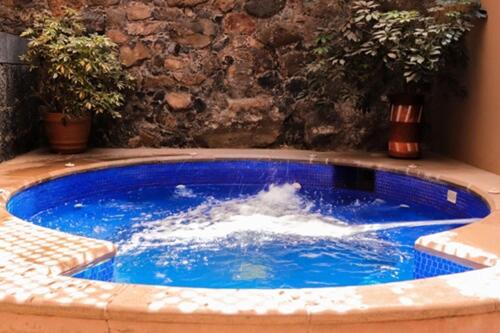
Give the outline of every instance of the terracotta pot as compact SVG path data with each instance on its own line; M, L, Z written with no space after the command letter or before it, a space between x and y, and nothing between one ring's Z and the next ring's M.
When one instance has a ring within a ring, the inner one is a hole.
M391 105L390 120L390 132L388 148L389 156L397 158L410 159L420 158L421 152L421 145L420 130L423 113L424 100L423 96L407 94L398 94L389 96Z
M75 119L68 119L61 113L45 112L43 116L47 137L52 150L59 153L66 154L71 154L84 152L87 148L88 141L91 127L91 116Z

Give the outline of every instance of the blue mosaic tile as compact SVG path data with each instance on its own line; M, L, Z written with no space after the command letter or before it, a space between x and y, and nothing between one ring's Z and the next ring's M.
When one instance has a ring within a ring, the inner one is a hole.
M272 183L277 184L288 182L297 182L308 188L344 187L342 183L351 184L359 183L358 179L339 181L339 177L357 177L363 173L344 173L346 167L293 162L245 161L211 161L209 162L184 162L169 164L148 164L100 170L69 176L34 186L15 195L8 203L9 210L14 210L22 212L21 218L25 218L56 205L90 196L108 192L127 191L143 186L175 186L181 184L191 184L195 185L214 184L264 185ZM403 203L437 207L451 217L461 218L472 217L483 217L489 214L489 207L481 198L466 190L451 185L384 171L375 171L374 184L370 192L374 192L378 197ZM457 192L457 203L452 203L447 200L448 189ZM119 171L120 177L114 177Z
M474 269L451 261L446 259L425 253L421 251L415 250L414 261L414 278L417 279L428 278L438 276L466 272Z
M420 279L434 277L444 275L460 273L473 270L473 268L465 266L443 258L425 253L421 251L415 250L414 259L414 279ZM108 282L113 281L114 267L114 258L105 262L87 269L74 275L77 278L102 281Z
M88 268L72 276L72 277L83 279L103 281L108 282L113 281L114 267L114 258L111 259L97 265Z
M490 209L484 200L468 190L444 183L427 180L391 172L332 165L291 161L283 161L234 160L230 161L185 162L144 164L86 172L61 178L34 186L15 195L8 203L8 211L15 211L17 216L26 219L39 212L64 203L95 195L132 190L141 187L173 187L181 184L192 185L232 184L245 185L263 185L289 183L297 182L306 188L328 189L333 188L344 194L352 194L353 198L362 197L363 191L379 198L406 204L437 208L450 218L484 217L490 213ZM468 271L469 268L442 258L416 251L414 262L414 278L422 278ZM76 274L81 278L108 281L113 279L113 259ZM456 204L447 200L449 190L456 192Z
M330 165L289 162L249 161L213 161L209 162L183 162L168 164L147 164L92 171L68 176L36 185L15 195L8 204L11 209L21 205L22 209L16 209L23 212L21 218L33 215L42 210L48 209L65 202L77 200L86 197L111 192L121 192L143 187L175 186L181 184L203 185L216 184L267 185L271 183L278 184L288 182L296 182L311 188L323 188L332 186L335 167ZM115 177L118 172L121 177Z
M405 175L382 171L378 171L376 176L375 185L376 191L381 197L410 204L415 203L425 206L438 207L442 211L453 217L459 218L474 217L486 217L490 212L488 205L478 196L467 190L447 184L418 178ZM447 197L449 189L457 193L457 202L455 203L448 201Z

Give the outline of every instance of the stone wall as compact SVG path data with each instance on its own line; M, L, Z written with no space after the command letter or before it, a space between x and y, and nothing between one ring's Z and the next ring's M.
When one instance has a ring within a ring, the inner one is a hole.
M358 111L349 103L328 103L316 101L308 91L309 83L304 74L308 64L313 60L312 48L319 28L340 27L344 18L342 5L346 0L160 0L140 1L118 0L0 0L0 30L18 33L28 24L33 14L44 8L59 12L63 3L82 9L89 28L93 31L105 33L119 45L123 64L137 77L137 90L128 100L122 121L100 119L94 128L95 145L133 147L145 146L246 147L272 147L287 146L322 149L376 149L385 147L386 108L369 112Z
M18 154L26 151L36 146L38 135L38 118L35 106L29 97L33 76L28 71L26 66L19 63L18 55L24 52L25 42L16 36L0 32L0 161L10 158Z

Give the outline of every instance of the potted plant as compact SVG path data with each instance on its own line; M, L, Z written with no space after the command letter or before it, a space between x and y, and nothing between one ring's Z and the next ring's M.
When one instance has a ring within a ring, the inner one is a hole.
M80 15L72 10L66 10L63 16L55 17L46 12L36 16L32 27L23 32L22 36L29 39L27 52L22 56L23 60L31 64L31 70L37 70L40 80L35 94L43 104L43 118L48 139L52 150L61 153L78 153L86 150L91 127L91 116L106 113L116 118L120 117L119 109L124 103L126 90L131 88L132 77L124 71L118 57L117 46L106 36L95 34L87 34Z
M393 10L379 0L368 1L360 0L349 3L347 10L348 19L343 29L337 32L322 34L318 39L317 53L322 56L322 62L328 72L333 72L352 88L345 93L361 92L356 98L360 106L366 109L374 100L387 97L391 105L389 151L390 156L400 158L418 158L421 152L420 131L425 94L431 90L440 77L452 73L449 68L466 66L467 56L464 41L466 33L473 27L474 12L478 6L465 2L447 4L416 10Z

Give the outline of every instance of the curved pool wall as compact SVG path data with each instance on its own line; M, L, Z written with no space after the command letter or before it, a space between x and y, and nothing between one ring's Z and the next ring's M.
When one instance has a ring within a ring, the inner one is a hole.
M429 156L417 164L385 158L382 154L320 152L288 150L194 150L160 149L115 150L103 149L72 157L53 155L43 151L34 152L0 164L0 252L0 332L47 333L102 333L203 332L234 333L274 332L301 333L311 332L360 333L388 332L495 333L500 332L500 295L497 288L500 283L500 246L498 240L500 221L500 176L459 162L435 156ZM425 253L465 265L483 269L433 278L370 286L288 290L221 290L132 285L77 279L61 274L70 274L96 262L101 262L114 254L115 248L108 242L74 236L37 226L14 217L6 211L5 206L11 194L48 180L85 171L142 163L236 159L297 160L322 164L338 164L386 170L454 184L480 194L488 203L492 213L485 218L468 226L419 238L414 246Z
M219 184L258 185L297 183L306 188L337 188L354 191L363 191L372 193L381 198L436 208L452 218L481 218L487 216L490 212L488 205L482 198L468 190L454 185L381 170L373 170L355 167L305 163L290 161L212 161L204 162L160 163L128 166L92 171L70 175L32 186L17 193L7 202L8 211L19 218L26 219L41 211L58 204L108 192L121 192L143 187L174 187L180 184L201 185Z
M221 184L239 187L249 187L264 188L270 184L299 183L304 189L334 189L354 198L365 195L395 202L418 206L422 210L432 211L436 218L452 219L482 218L491 213L488 205L482 198L463 188L446 183L427 180L397 173L356 167L286 161L230 160L232 161L207 161L134 165L74 174L35 185L17 193L8 202L8 210L17 217L28 220L38 213L53 207L93 196L100 196L110 193L125 192L140 188L174 187L183 184L190 186ZM422 278L468 271L470 267L415 250L413 264L413 278ZM105 281L114 281L114 261L110 260L79 273L76 277ZM96 236L77 230L58 225L60 230L90 237Z

